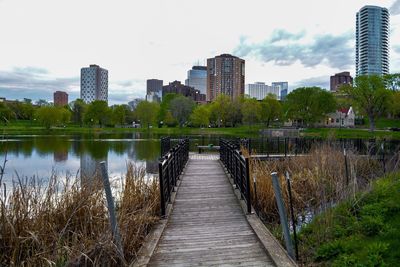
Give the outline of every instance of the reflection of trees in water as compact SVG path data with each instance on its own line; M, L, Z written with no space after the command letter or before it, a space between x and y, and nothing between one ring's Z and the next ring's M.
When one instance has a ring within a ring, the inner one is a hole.
M146 140L142 141L136 141L132 142L133 144L134 150L133 150L136 155L135 159L142 160L153 160L157 159L160 155L160 142L155 140Z
M93 158L97 160L103 159L107 157L110 150L120 156L127 154L130 159L137 160L154 160L158 158L160 153L160 145L158 140L134 140L141 136L137 133L130 133L128 134L98 135L52 136L33 136L8 142L2 146L7 147L8 153L12 153L18 156L21 153L26 156L30 157L35 149L40 156L53 154L55 161L62 161L67 160L68 153L73 153L77 158L84 153L88 154ZM107 139L114 139L108 142ZM4 153L2 150L0 153Z

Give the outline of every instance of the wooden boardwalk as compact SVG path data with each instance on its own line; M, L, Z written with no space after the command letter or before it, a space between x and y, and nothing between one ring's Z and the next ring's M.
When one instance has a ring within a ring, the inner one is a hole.
M197 156L191 155L176 196L172 212L169 217L167 225L149 262L148 266L275 266L252 228L249 224L230 183L221 165L216 156Z

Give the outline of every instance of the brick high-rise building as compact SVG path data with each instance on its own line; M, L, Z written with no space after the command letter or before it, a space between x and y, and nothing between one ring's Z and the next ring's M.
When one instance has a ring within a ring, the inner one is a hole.
M60 91L55 91L53 95L53 101L55 106L64 106L68 104L68 94L66 92Z
M333 76L330 76L330 89L333 93L334 92L338 91L339 87L344 84L350 84L350 86L353 82L353 79L349 72L340 72L342 73L338 73Z
M169 85L163 86L162 92L163 98L166 94L171 93L180 94L186 97L190 98L196 102L201 103L205 102L206 98L205 94L200 94L202 93L198 90L197 90L192 87L184 85L179 81L176 81L169 83Z
M95 100L100 100L108 102L108 70L101 68L97 65L90 65L90 67L82 68L81 71L81 98L84 102L89 103Z
M207 101L213 101L218 95L223 94L230 96L232 100L233 99L244 95L245 85L245 60L239 58L228 54L224 54L211 58L207 59Z

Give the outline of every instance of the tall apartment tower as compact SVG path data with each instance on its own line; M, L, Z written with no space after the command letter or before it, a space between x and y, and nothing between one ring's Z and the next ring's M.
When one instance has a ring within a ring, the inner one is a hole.
M187 78L185 81L185 85L188 86L195 88L195 89L200 91L201 94L206 94L207 92L207 67L205 66L193 66L192 69L187 72Z
M280 92L279 99L283 101L284 100L285 100L288 93L288 82L272 82L272 86L275 87L275 86L279 86L280 90L279 88Z
M233 99L244 95L245 83L245 60L239 58L228 54L224 54L211 58L207 59L207 101L213 101L218 95L223 94L230 96L232 100Z
M53 101L55 106L64 106L68 104L68 94L66 92L60 91L55 91L53 95Z
M375 74L381 75L389 73L389 13L387 9L382 7L366 5L360 9L360 10L356 15L356 76Z
M330 77L330 88L331 92L335 92L339 90L340 86L341 86L344 84L350 84L350 86L353 82L353 79L349 72L340 72L342 73L338 73L333 76Z
M80 96L83 101L87 103L91 103L95 100L100 100L108 102L108 70L101 68L97 65L91 65L88 67L81 68L81 91Z

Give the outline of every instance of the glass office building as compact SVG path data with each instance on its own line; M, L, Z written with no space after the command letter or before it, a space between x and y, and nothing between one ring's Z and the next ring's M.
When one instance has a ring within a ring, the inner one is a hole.
M389 73L389 13L387 9L381 7L368 5L361 8L360 10L356 15L356 75L365 75L376 74L381 75Z

